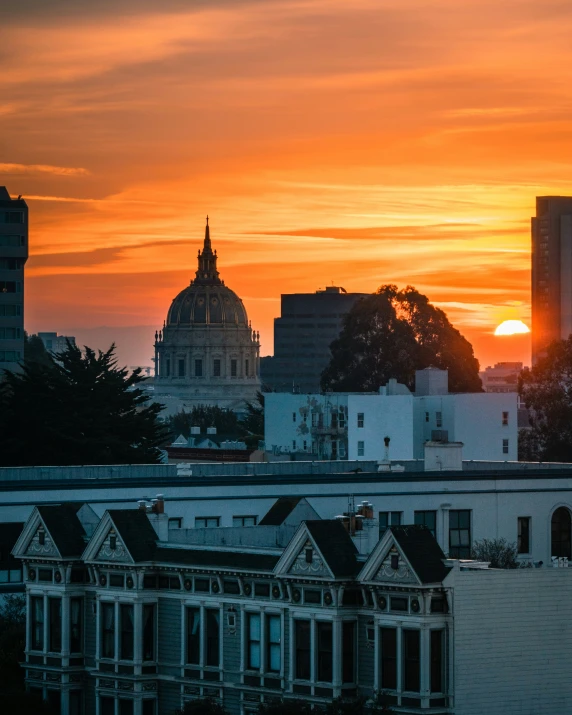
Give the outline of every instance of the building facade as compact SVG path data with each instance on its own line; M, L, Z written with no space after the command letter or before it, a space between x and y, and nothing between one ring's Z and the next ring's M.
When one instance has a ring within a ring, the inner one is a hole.
M28 206L22 198L12 199L6 188L0 185L0 369L16 370L24 355L24 269L28 256Z
M212 534L225 527L258 524L279 498L286 496L294 500L305 499L318 517L303 517L331 519L346 512L352 499L370 501L381 532L389 525L421 523L430 527L444 553L462 558L468 557L472 544L483 539L502 538L518 545L519 561L525 564L540 563L549 564L553 556L572 558L572 465L563 465L462 462L462 469L424 469L423 462L391 463L389 469L379 471L377 462L355 461L335 462L294 462L271 464L202 464L45 468L10 468L0 470L0 522L26 521L36 505L41 506L64 502L88 503L100 518L107 509L128 509L150 493L162 492L167 500L169 515L167 527Z
M368 294L358 293L347 293L343 288L332 286L314 293L302 294L282 294L281 299L281 316L274 321L274 357L264 357L261 364L261 378L265 387L273 391L300 392L320 392L320 375L331 359L330 344L339 337L344 318L356 301Z
M491 393L518 392L518 377L523 368L523 362L504 362L497 363L493 366L487 366L485 370L479 373L482 383L484 391Z
M572 332L572 197L552 196L544 196L536 198L536 216L532 218L532 265L531 288L532 312L532 358L533 364L544 354L547 346L554 340L567 339Z
M362 538L373 518L369 503L335 520L305 520L287 527L281 519L272 524L215 531L220 539L199 548L192 531L174 542L161 525L168 518L157 505L152 515L145 508L106 511L97 523L89 507L51 506L34 509L13 551L23 564L28 610L24 669L28 687L41 693L63 715L172 715L188 700L209 696L222 704L231 715L255 714L261 704L283 699L302 699L321 706L336 697L372 696L381 690L396 713L446 715L522 715L552 715L572 708L572 692L567 665L572 655L572 639L561 622L572 610L568 599L572 570L565 568L520 569L510 574L489 570L486 563L446 559L427 525L389 526L379 539Z
M58 335L57 332L38 332L38 336L41 340L46 350L55 354L56 355L62 352L66 349L68 342L75 347L76 343L76 340L74 336L70 336Z
M384 438L390 437L390 457L395 460L424 459L424 444L429 440L463 442L463 459L505 461L517 461L518 423L517 397L515 393L488 394L484 393L448 394L447 371L431 369L416 372L416 391L413 395L406 387L392 380L377 393L343 393L309 394L270 393L265 396L265 443L267 451L275 453L304 452L316 459L383 460L387 457Z
M241 299L220 280L217 268L217 252L212 250L209 227L207 218L203 250L198 252L198 265L195 277L186 288L177 295L170 306L164 326L155 335L155 363L154 398L167 406L167 414L201 405L213 405L239 411L244 408L245 402L254 401L260 388L259 369L259 334L253 330Z

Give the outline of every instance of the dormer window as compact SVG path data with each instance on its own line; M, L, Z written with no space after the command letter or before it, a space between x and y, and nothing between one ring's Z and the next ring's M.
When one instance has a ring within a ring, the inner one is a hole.
M117 544L117 539L115 535L110 535L109 544L110 549L112 550L116 550Z
M392 554L391 557L391 567L394 571L399 569L399 558L398 554Z
M40 529L38 533L38 537L39 543L42 547L43 546L45 545L45 531L42 529Z
M306 548L305 551L305 559L306 563L311 564L313 560L313 549L311 548Z

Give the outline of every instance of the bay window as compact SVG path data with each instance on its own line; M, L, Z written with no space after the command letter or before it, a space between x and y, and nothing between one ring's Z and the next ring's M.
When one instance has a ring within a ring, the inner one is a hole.
M397 628L382 627L380 635L381 643L381 688L388 690L397 690Z
M432 693L440 693L445 692L444 671L444 630L430 630L430 689Z
M247 668L259 670L261 666L261 615L257 614L247 613L248 633L247 664Z
M311 622L308 620L295 620L295 678L301 680L311 680Z
M342 683L355 683L355 647L356 625L354 621L344 621L342 625Z

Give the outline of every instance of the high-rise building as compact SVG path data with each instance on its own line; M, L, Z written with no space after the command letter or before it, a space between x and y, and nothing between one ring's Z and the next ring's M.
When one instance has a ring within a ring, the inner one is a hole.
M554 340L567 339L572 332L572 197L546 196L536 198L536 216L532 218L532 349L532 358L533 364L543 355L548 345Z
M74 336L70 336L58 335L57 332L39 332L38 335L47 351L56 354L56 355L66 350L68 342L75 347L76 344L76 340Z
M19 361L23 359L24 353L24 268L28 255L28 208L26 202L20 197L12 200L5 186L0 186L0 368L12 370L17 369Z
M332 286L314 293L296 294L282 294L281 299L281 316L274 321L274 356L261 359L261 378L263 385L275 391L285 392L320 392L320 375L331 359L330 344L340 335L343 319L357 300L367 295L363 293L347 293L342 287Z

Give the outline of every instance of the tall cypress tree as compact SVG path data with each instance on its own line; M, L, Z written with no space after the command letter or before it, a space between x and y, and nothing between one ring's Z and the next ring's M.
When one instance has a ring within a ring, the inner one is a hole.
M50 355L48 362L25 361L19 374L6 371L0 386L0 433L2 437L0 464L7 466L156 463L160 461L160 446L165 441L166 431L158 417L163 407L151 401L139 386L144 379L139 368L129 375L126 368L118 368L114 344L105 352L85 348L83 353L77 346L68 343L66 350L55 358Z

